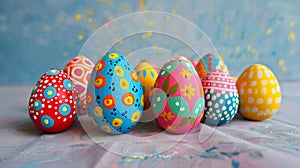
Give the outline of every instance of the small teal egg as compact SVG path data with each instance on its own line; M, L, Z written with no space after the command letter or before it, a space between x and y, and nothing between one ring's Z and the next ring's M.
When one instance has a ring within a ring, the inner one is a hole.
M204 90L205 102L204 116L202 120L206 124L215 126L215 125L219 126L227 123L231 121L234 117L236 115L239 103L239 97L237 89L235 83L232 79L228 74L221 70L215 70L207 74L202 80L203 90Z

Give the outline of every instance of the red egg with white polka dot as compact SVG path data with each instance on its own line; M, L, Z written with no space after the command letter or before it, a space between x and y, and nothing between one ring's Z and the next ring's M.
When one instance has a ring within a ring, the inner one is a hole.
M61 70L57 69L51 69L43 75L38 81L34 87L30 96L28 109L30 117L36 127L44 132L53 133L61 132L69 128L73 124L77 117L76 111L77 103L77 95L76 90L69 76Z
M64 68L64 72L68 74L73 82L78 94L80 101L79 109L78 110L79 114L85 114L87 113L86 106L86 94L88 82L93 68L94 68L94 64L91 60L84 56L76 56L69 61Z

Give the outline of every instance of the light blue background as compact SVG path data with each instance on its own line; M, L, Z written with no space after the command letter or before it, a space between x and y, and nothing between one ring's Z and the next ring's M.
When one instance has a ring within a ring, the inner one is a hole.
M82 46L89 36L100 26L112 19L130 13L140 11L161 11L173 13L188 19L204 30L210 38L220 54L224 57L228 67L233 75L238 75L249 65L255 63L263 63L270 67L280 80L299 79L300 62L299 55L300 45L299 41L300 27L300 14L299 9L300 1L282 0L265 1L235 0L231 1L219 0L199 0L189 1L185 0L175 1L171 0L161 1L151 1L147 0L129 1L93 0L88 1L76 0L45 0L41 1L33 0L1 0L0 5L0 60L0 85L21 85L26 84L33 85L43 73L52 67L63 68L67 61L78 54Z

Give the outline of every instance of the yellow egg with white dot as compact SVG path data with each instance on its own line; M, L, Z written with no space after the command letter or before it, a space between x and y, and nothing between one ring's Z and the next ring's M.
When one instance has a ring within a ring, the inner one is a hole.
M281 93L280 86L276 77L270 69L264 65L260 64L255 64L250 66L242 72L236 83L239 95L240 102L238 111L243 117L247 119L261 121L269 118L273 116L279 109L281 102Z

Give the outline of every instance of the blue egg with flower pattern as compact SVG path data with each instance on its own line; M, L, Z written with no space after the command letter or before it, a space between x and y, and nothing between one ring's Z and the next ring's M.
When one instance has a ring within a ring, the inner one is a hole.
M95 126L99 127L99 129L107 133L114 134L120 134L128 132L136 125L142 115L144 104L144 90L133 67L124 56L116 52L108 52L96 64L92 72L87 92L87 108L90 119Z

